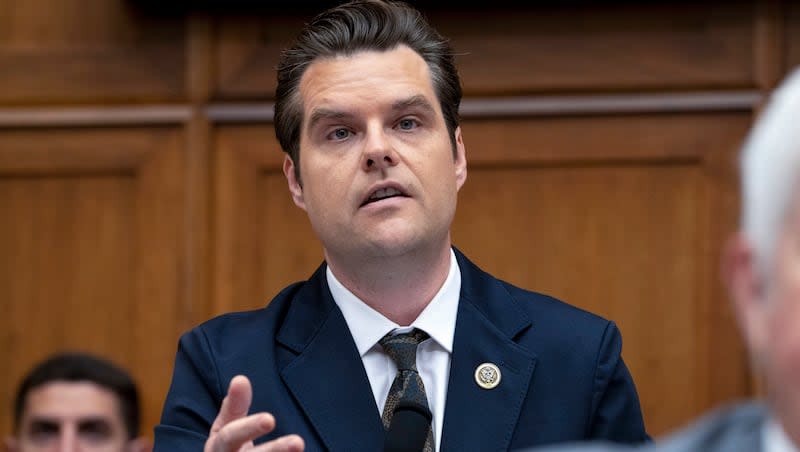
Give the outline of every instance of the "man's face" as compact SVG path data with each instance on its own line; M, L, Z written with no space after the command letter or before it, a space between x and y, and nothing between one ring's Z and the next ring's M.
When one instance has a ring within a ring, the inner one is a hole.
M739 262L749 262L750 269L739 274L739 289L734 291L740 318L756 369L763 376L767 395L786 431L796 443L800 443L800 205L796 202L793 211L777 241L773 259L765 271L757 269L752 248L744 241L745 249L750 249L750 257Z
M427 65L420 56L407 47L401 46L385 52L360 52L350 56L319 60L308 67L301 81L300 89L304 110L300 146L301 182L294 178L294 163L287 157L283 166L295 203L307 212L313 228L323 244L327 258L353 259L398 256L433 247L448 247L450 242L449 229L455 212L457 192L466 179L466 159L460 129L455 132L456 157L430 77Z
M763 352L766 383L777 406L794 424L794 431L800 436L800 209L794 208L794 214L778 244L776 251L776 262L773 276L768 281L766 292L765 319Z
M112 392L98 385L88 382L66 382L56 381L37 387L28 394L20 424L17 438L10 442L11 450L19 452L68 451L119 452L128 450L128 439L117 399Z

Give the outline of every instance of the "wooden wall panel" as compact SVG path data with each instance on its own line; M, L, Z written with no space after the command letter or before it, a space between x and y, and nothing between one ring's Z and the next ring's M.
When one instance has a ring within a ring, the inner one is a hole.
M185 98L184 89L184 31L181 21L141 17L126 0L36 0L32 1L5 1L0 7L0 81L0 104L35 104L103 102L131 102L177 100Z
M434 13L430 18L452 42L459 55L458 62L467 95L488 95L559 91L586 91L719 88L753 86L752 2L653 2L613 4L584 2L580 7L558 7Z
M517 285L547 293L616 321L623 333L624 356L637 382L649 431L661 435L720 402L749 391L749 371L726 301L716 281L718 258L725 236L735 230L734 213L715 193L719 175L730 179L736 145L747 128L750 114L738 114L685 114L654 116L553 118L470 121L463 124L470 176L460 194L454 230L454 243L486 270ZM726 393L710 390L721 377L731 382ZM734 352L718 358L718 341L731 345ZM707 337L706 328L715 332Z
M753 3L738 1L734 2L663 2L611 5L601 2L576 7L431 9L428 14L432 22L453 41L466 95L502 95L540 92L678 89L742 88L755 86L753 62ZM220 98L270 98L274 96L275 78L274 69L279 51L289 40L299 21L278 17L242 19L222 17L218 24L219 41L217 63L218 82L217 93Z
M2 354L9 364L0 378L0 405L10 408L17 382L30 366L52 352L67 349L87 350L106 356L131 370L141 387L143 407L143 434L151 435L151 427L157 421L169 381L178 333L189 319L181 295L181 234L183 218L182 137L174 128L112 129L28 129L4 130L0 137L0 247L0 298L5 315L0 320ZM10 431L10 411L1 410L0 429Z
M786 58L787 69L798 68L800 65L800 6L795 2L788 2L786 6L786 28L785 32Z
M281 50L288 45L307 17L289 14L285 15L276 14L262 17L221 17L216 24L216 33L218 37L214 50L215 62L215 79L213 83L213 96L222 99L273 99L276 85L276 68Z
M322 261L321 246L312 231L305 212L295 206L291 199L281 167L283 154L278 145L271 127L265 125L249 126L229 126L218 127L214 143L215 178L214 187L214 219L215 267L213 273L214 314L235 310L260 308L266 305L275 294L290 283L307 279Z

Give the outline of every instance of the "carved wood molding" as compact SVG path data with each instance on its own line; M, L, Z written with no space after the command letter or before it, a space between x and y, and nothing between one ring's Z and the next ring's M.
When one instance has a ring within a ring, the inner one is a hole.
M466 98L462 101L460 113L464 119L503 117L567 115L606 115L640 113L665 113L711 111L750 111L762 100L762 94L755 90L711 92L620 94L592 95L537 96ZM206 113L211 121L223 123L273 122L273 102L264 103L229 103L208 105Z
M187 105L147 105L149 106L91 107L57 107L49 108L45 107L27 108L0 108L0 128L20 127L95 126L138 125L171 124L178 124L189 120L193 109Z

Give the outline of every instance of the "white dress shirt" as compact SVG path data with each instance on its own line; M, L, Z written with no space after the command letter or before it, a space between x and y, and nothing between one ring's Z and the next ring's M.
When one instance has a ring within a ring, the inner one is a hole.
M781 424L771 417L764 424L763 429L762 442L763 440L762 449L765 452L799 452L786 433Z
M450 249L450 268L446 280L428 305L410 326L401 327L367 305L341 284L328 266L326 274L328 283L334 300L342 312L360 355L372 388L379 416L381 416L390 387L397 373L397 366L390 357L384 353L378 341L390 331L407 332L414 328L425 331L430 337L419 345L417 351L417 367L425 388L429 406L433 416L432 427L434 435L435 451L440 449L443 420L453 341L461 284L461 276L454 252Z

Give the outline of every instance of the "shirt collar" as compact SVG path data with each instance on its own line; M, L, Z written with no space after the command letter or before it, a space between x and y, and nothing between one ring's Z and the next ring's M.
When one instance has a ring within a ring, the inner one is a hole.
M763 430L762 441L763 441L762 448L765 452L797 452L798 450L786 433L782 426L774 417L770 417L764 424Z
M353 338L359 353L362 357L386 334L401 327L367 305L339 282L328 266L326 272L327 281L333 298L343 315ZM446 280L428 305L410 326L401 330L409 330L414 327L418 328L424 331L449 353L452 353L452 348L461 284L461 275L454 252L451 247L450 254L450 268Z

